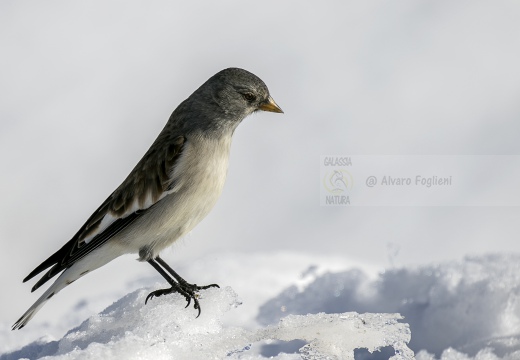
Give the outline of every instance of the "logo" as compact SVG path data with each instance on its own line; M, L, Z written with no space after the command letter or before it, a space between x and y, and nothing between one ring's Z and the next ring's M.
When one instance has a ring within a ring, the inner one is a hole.
M326 190L330 193L336 195L341 195L346 194L348 190L352 189L353 183L353 178L351 174L347 171L343 169L331 169L325 173L325 175L323 178L323 185Z
M345 169L351 167L352 167L352 159L348 156L321 156L320 177L321 184L320 195L320 204L323 206L346 206L350 205L350 193L354 183L352 174Z

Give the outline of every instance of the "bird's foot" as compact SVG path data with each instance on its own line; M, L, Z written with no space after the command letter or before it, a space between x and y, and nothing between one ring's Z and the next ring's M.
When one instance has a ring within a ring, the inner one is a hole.
M200 304L198 300L198 296L197 292L200 290L204 290L213 287L219 288L219 285L215 284L212 284L204 286L199 286L195 284L190 284L186 282L179 282L170 288L166 289L162 289L156 290L147 295L145 300L145 304L152 298L177 292L185 297L187 302L186 309L191 303L192 298L193 300L195 309L199 311L197 317L199 317L201 313L201 309Z

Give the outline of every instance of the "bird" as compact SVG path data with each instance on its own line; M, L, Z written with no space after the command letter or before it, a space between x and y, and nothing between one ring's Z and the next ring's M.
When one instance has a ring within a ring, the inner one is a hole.
M200 315L202 309L196 295L199 290L219 286L215 284L203 286L189 283L176 273L160 256L160 252L192 230L211 210L220 196L226 179L232 138L235 130L244 118L257 111L284 113L271 96L267 87L261 79L252 73L240 68L227 68L213 75L176 108L155 141L119 187L104 201L70 240L33 270L23 281L25 283L37 275L47 270L32 288L31 293L56 276L56 280L12 326L12 330L21 329L30 321L49 299L76 280L122 255L136 253L139 261L148 263L169 283L170 287L153 291L146 298L145 303L156 297L177 292L186 298L188 308L191 302Z

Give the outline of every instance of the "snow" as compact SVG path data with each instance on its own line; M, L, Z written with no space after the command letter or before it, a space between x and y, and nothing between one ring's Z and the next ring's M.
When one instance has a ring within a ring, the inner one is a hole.
M335 273L328 273L318 277L306 287L305 291L299 291L296 286L291 286L262 306L257 319L262 324L276 323L281 315L314 313L319 311L336 312L351 310L362 312L394 312L402 314L410 325L413 336L410 345L415 350L425 349L438 355L451 346L474 355L485 346L491 346L506 352L510 349L520 350L520 344L505 344L503 340L520 335L520 258L516 255L490 255L481 257L467 257L463 261L411 268L392 269L381 273L377 279L371 281L363 272L356 269Z
M354 348L366 348L371 352L385 346L393 346L396 351L395 360L413 359L413 352L405 345L411 339L408 325L397 322L402 317L397 314L368 314L360 315L356 313L292 315L282 318L278 324L255 330L249 330L231 326L223 327L222 314L241 305L237 295L229 286L223 289L211 289L201 292L201 301L204 305L204 310L198 319L192 308L182 312L186 300L180 295L158 298L145 307L144 300L151 289L141 289L127 295L97 315L92 316L57 342L30 344L10 357L40 357L58 359L89 359L112 358L137 359L219 359L223 358L248 359L259 358L251 350L254 343L269 340L305 340L308 344L302 348L302 357L306 359L330 358L354 359ZM282 359L288 357L281 354Z
M411 267L393 268L374 274L368 269L350 265L341 270L337 264L328 267L323 259L286 253L253 255L221 255L220 269L212 274L205 274L202 279L228 277L230 286L200 292L201 316L196 318L196 310L191 306L187 308L184 297L175 294L152 299L145 307L144 300L149 291L165 286L161 281L151 286L150 278L141 280L148 285L127 294L96 315L92 315L77 327L54 339L48 335L24 345L1 344L2 360L23 358L74 359L124 358L129 359L263 359L412 359L425 360L520 360L520 256L491 254L449 262ZM9 340L29 334L48 334L50 329L36 322L18 332L9 332L7 323L0 332L0 338ZM202 259L184 271L192 278L208 263L214 268L215 260ZM235 270L249 265L261 270L252 275L252 281L243 281L250 275ZM256 313L247 309L247 302L255 304ZM272 290L268 285L270 278L275 279Z

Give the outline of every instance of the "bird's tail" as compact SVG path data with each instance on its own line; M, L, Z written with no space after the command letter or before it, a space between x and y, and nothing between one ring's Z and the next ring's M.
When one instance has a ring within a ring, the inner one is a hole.
M64 277L60 276L42 295L24 314L20 317L12 327L12 330L22 329L34 316L44 305L50 298L56 294L66 286L69 285L68 284Z
M23 328L43 306L49 299L70 284L86 274L106 264L121 255L126 253L126 248L114 243L104 243L103 247L94 250L86 256L78 260L70 267L64 270L55 281L43 294L22 316L12 327L12 330ZM39 270L39 266L35 271Z

